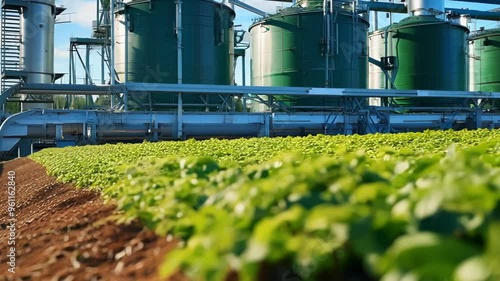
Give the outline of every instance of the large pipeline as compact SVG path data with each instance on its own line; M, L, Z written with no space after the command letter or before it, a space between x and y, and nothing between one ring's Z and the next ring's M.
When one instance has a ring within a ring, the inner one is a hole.
M360 2L360 12L367 11L389 12L394 13L408 13L406 5L402 4L398 4L381 2ZM474 10L463 9L451 8L445 8L445 13L453 13L457 15L469 15L472 19L489 20L500 20L500 12L493 12ZM473 1L467 1L470 2L475 2Z

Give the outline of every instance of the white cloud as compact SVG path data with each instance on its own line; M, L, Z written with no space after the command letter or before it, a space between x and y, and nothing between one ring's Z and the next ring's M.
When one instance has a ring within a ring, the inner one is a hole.
M54 58L57 59L63 59L67 60L69 57L69 52L67 48L63 49L64 48L57 48L57 46L54 50Z
M72 23L80 24L83 27L91 29L92 27L92 23L96 18L96 11L97 7L96 5L96 1L92 0L57 0L56 3L57 6L64 6L67 10L63 13L68 13Z

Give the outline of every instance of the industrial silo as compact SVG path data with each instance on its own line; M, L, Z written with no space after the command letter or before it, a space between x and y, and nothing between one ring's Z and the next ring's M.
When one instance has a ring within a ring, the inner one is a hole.
M495 92L500 92L500 70L497 63L500 61L500 29L492 29L490 30L482 30L471 34L469 37L471 43L470 50L470 64L471 68L470 75L470 88L472 91ZM500 101L496 101L493 106L499 109L500 105Z
M233 83L233 73L234 33L233 29L234 11L226 5L209 0L182 0L182 19L179 27L176 23L177 8L175 0L163 0L149 1L133 0L125 2L124 7L118 9L115 15L115 65L120 82L125 80L125 72L127 68L129 82L162 83L178 83L178 50L177 31L182 30L182 84L206 84L229 85ZM219 97L212 95L205 96L184 94L183 99L184 109L203 110L210 109L222 103ZM152 94L151 98L154 105L154 110L167 110L174 107L177 102L177 94ZM128 69L125 65L125 46L128 46ZM125 34L125 21L128 21L128 34ZM124 43L128 36L128 44Z
M391 46L389 40L385 38L389 35L383 30L377 30L370 33L368 39L369 37L369 56L375 60L379 62L379 64L369 63L369 89L381 89L390 88L390 82L388 78L385 74L386 70L381 64L385 57L391 56L392 49L389 47Z
M334 1L310 1L304 0L291 7L283 9L278 13L260 19L250 26L252 55L251 68L251 77L252 85L259 86L285 86L308 87L350 88L367 88L368 59L367 48L367 30L369 25L366 20L358 16L351 4ZM326 106L339 106L339 98L311 98L281 97L282 101L292 106L303 107Z
M468 28L453 21L446 21L435 16L444 11L444 1L428 0L414 0L409 2L408 8L410 16L387 28L391 51L390 55L394 55L394 64L391 74L393 86L397 89L441 90L458 91L464 91L468 90L467 68L468 64L467 53L467 40ZM465 101L461 99L422 98L396 98L397 103L402 106L425 106L448 107L465 105Z
M370 89L389 89L393 88L392 83L392 77L389 72L393 69L394 60L389 59L395 57L392 55L391 40L389 32L388 34L387 29L376 30L370 33L368 37L369 54L370 58L368 80L369 78L368 87ZM372 106L378 106L385 105L387 98L382 99L382 98L373 97L369 99L369 104Z
M39 1L24 1L19 3L22 7L20 19L20 30L21 36L19 49L20 69L23 73L23 79L25 83L53 83L54 79L54 40L55 10L55 0L41 0ZM21 95L22 105L22 111L36 108L52 108L52 97L40 95Z

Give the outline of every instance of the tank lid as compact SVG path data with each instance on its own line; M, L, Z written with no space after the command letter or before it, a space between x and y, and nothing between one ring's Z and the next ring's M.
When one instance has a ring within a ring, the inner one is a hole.
M127 6L131 6L137 4L149 3L151 1L145 0L118 0L116 3L116 13L123 13L123 9L127 4ZM235 15L234 9L234 5L225 0L221 1L223 2L219 2L212 0L198 0L201 1L208 2L219 5L222 7L228 8L232 10L233 15ZM161 3L163 1L161 0L157 0ZM165 2L167 2L167 0L162 0ZM103 0L106 1L110 1L108 0Z
M470 15L452 15L454 16L449 16L449 20L454 24L463 26L468 28L470 23L471 19Z
M286 8L282 9L279 13L271 14L261 18L255 19L251 25L249 26L248 30L250 30L256 26L261 24L265 24L274 21L278 22L283 20L282 17L287 16L292 16L300 14L307 14L322 13L322 9L316 8L303 8L296 6ZM358 23L361 24L367 25L367 29L369 26L369 22L364 18L360 16L356 15ZM339 10L334 10L340 15L351 17L353 16L353 13L347 11Z
M408 27L416 25L435 24L450 24L454 26L463 28L464 29L468 32L468 28L462 25L458 25L451 22L445 21L429 15L425 15L427 16L412 16L405 18L398 23L396 23L388 27L389 30Z
M392 24L389 29L391 29L394 27L402 27L410 25L419 24L430 24L434 23L438 24L440 23L444 23L444 21L437 18L433 16L427 15L423 16L410 16L403 19L400 22Z
M384 29L380 29L369 32L369 37L378 36L385 33L385 29L383 28Z
M500 35L500 28L496 28L492 29L481 29L470 33L469 38L470 40L474 40L489 36L495 36Z
M324 5L324 1L322 0L298 0L295 5L295 6L305 8L320 8L322 9ZM354 11L355 7L353 1L343 1L329 0L333 2L333 6L335 10Z
M444 6L444 0L409 0L407 6L408 4L408 12L410 16L432 15L435 16L443 14L445 9Z

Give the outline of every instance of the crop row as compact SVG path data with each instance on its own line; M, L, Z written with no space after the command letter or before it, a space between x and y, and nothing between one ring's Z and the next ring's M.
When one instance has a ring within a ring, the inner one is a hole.
M117 171L120 166L130 164L146 158L161 158L170 156L183 157L210 157L218 161L228 161L233 162L243 167L250 164L261 163L278 157L284 153L295 153L300 154L303 161L308 161L320 155L324 156L337 157L344 152L351 152L362 150L365 156L369 158L378 158L380 153L387 150L396 151L399 155L420 156L434 154L443 155L448 147L453 143L459 148L465 148L500 138L500 131L493 130L462 131L458 132L451 131L428 131L420 133L359 135L347 136L311 136L301 137L218 140L214 139L202 141L189 140L182 142L166 142L131 144L110 144L95 146L70 147L61 149L46 149L32 156L33 159L45 165L50 175L57 176L61 182L71 182L81 187L91 187L98 188L108 186L116 181L121 177Z
M500 131L453 131L364 136L311 136L299 138L256 139L224 141L219 140L111 145L45 150L31 157L47 166L48 171L62 180L99 188L107 200L118 206L124 222L137 219L160 235L177 239L179 247L168 254L161 269L162 276L168 276L180 272L194 280L221 281L233 274L244 280L498 280L500 259L500 165Z

